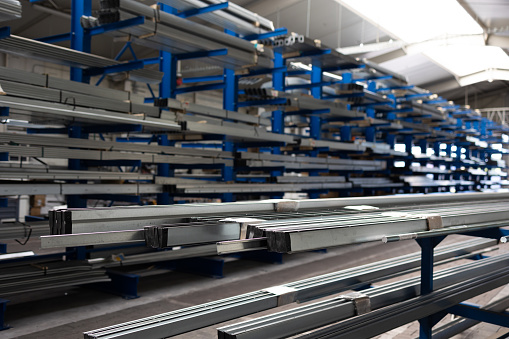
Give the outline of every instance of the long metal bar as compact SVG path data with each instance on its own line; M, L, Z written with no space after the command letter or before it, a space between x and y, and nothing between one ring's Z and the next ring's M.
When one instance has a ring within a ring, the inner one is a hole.
M277 307L279 295L263 290L257 291L200 305L157 315L84 333L86 338L135 338L141 335L145 338L160 338L179 334L210 325L253 313ZM287 299L288 302L303 301L346 290L366 281L375 281L384 276L403 272L419 265L419 254L415 253L400 257L369 264L356 268L352 268L282 285L288 291L295 291L294 298ZM476 240L470 243L456 244L437 249L436 260L441 260L476 249L494 242Z
M438 289L427 296L422 296L417 299L410 299L419 295L419 277L412 278L363 291L369 298L372 311L328 328L309 334L304 334L302 338L321 338L330 333L334 333L334 339L342 329L346 332L351 328L344 323L354 323L359 325L356 329L362 332L362 335L349 333L349 338L367 338L409 322L407 314L400 313L400 318L392 318L390 323L382 314L397 315L386 310L388 309L398 309L398 306L418 303L424 300L435 302L449 301L447 297L457 291L461 291L471 297L503 284L509 282L509 273L503 270L503 265L509 259L509 255L501 255L492 260L481 262L476 262L443 270L436 273L434 282ZM219 339L234 338L238 339L286 337L342 320L354 317L356 313L354 304L343 297L338 297L286 311L228 326L218 329ZM414 321L423 317L412 309ZM390 306L396 302L402 303ZM435 308L442 307L436 304ZM478 280L480 285L475 285ZM461 290L463 284L465 289ZM456 303L463 300L459 299ZM480 278L471 278L475 276ZM431 314L436 312L425 313Z

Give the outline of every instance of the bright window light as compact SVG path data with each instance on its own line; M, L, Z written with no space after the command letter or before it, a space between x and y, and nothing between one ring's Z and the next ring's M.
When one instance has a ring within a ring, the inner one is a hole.
M434 48L425 52L426 55L436 62L449 70L459 77L461 77L491 69L509 69L509 56L500 47L492 46L479 46L455 45L453 46L446 46Z
M446 36L483 34L483 30L480 26L465 10L456 0L426 0L428 1L416 0L335 0L366 19L376 26L386 31L390 34L408 43L415 43Z

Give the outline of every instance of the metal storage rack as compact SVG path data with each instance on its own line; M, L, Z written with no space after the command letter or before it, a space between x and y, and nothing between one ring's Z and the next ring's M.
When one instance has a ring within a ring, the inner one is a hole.
M29 165L15 171L11 161L0 162L0 178L24 182L1 184L0 195L66 193L68 207L87 207L86 198L141 203L140 194L157 194L157 204L171 204L175 196L217 198L224 202L256 197L281 198L285 192L303 192L313 199L331 193L337 195L417 192L489 190L501 186L491 178L502 176L506 165L492 161L489 154L503 151L491 148L489 144L501 141L499 133L509 133L508 129L427 91L408 84L405 79L365 60L352 59L305 37L274 28L271 23L235 5L218 1L182 0L164 0L155 8L130 0L120 0L117 6L104 5L98 18L92 18L91 0L73 0L70 33L33 40L11 35L8 27L0 28L0 51L37 58L71 67L71 81L1 68L0 84L5 95L0 98L0 116L33 122L26 131L37 136L8 133L0 135L0 160L29 157L68 159L68 169ZM62 238L44 238L48 246L82 246L103 243L142 243L148 235L182 231L177 227L167 227L174 219L157 218L136 226L152 226L142 230L109 229L108 234L74 236L53 216L51 234L62 234ZM87 86L91 76L113 74L127 71L131 80L147 83L153 95L149 98L141 98L126 92ZM91 36L105 33L129 39L115 60L90 54ZM216 254L214 245L197 245L175 253L170 252L142 254L130 259L135 263ZM194 234L199 237L203 228L214 224L221 238L201 238L192 243L237 239L242 231L242 223L225 223L218 226L212 221L198 218L192 225ZM219 67L217 74L181 79L185 86L178 86L177 62L198 59ZM177 94L222 89L223 100L221 109L175 100ZM120 56L131 48L132 43L159 50L159 57L120 62ZM235 243L236 248L269 248L289 252L316 248L270 247L279 242L268 239ZM243 85L242 80L263 76L273 81L269 89ZM196 15L224 29L225 33L185 19ZM117 167L129 167L134 173L86 169L90 167ZM80 247L67 250L78 259L86 259L87 251ZM82 223L87 232L101 231L101 223L94 219L93 224ZM157 173L147 174L138 170L144 164L156 164ZM184 243L153 240L153 247L161 248ZM270 115L250 115L241 110L261 109ZM70 39L71 48L58 47L50 43ZM106 134L130 133L107 141L99 140ZM423 252L429 256L433 243L423 240ZM180 169L206 169L201 173L174 173ZM19 237L21 230L8 229L9 237ZM405 151L394 150L395 143L405 143ZM149 85L160 84L157 98ZM416 237L422 237L423 228L412 229ZM65 134L67 138L40 136L45 134ZM413 146L420 147L422 156L413 155ZM125 220L115 220L110 225L124 226ZM111 180L123 180L130 184L110 184ZM34 234L43 235L42 228L33 227ZM91 279L106 280L102 272ZM297 84L286 83L289 78L300 80ZM33 185L32 180L45 180L44 184ZM404 163L404 167L395 167L395 161ZM96 185L79 185L89 180Z

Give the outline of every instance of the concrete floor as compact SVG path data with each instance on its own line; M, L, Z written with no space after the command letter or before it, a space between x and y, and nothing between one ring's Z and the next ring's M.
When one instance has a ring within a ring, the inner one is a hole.
M283 265L269 264L246 260L227 259L224 270L225 278L217 279L170 271L153 276L150 268L140 273L149 275L141 279L139 287L140 298L128 300L90 288L62 288L49 291L28 293L11 297L7 307L6 322L13 328L0 332L0 338L44 339L49 338L83 338L83 332L123 322L195 305L314 276L418 251L419 247L413 240L388 244L374 243L346 246L330 249L326 253L314 252L285 255ZM241 318L174 337L183 339L216 338L218 327L282 310L279 308ZM494 334L501 330L500 327L487 324L480 324L455 338L479 338ZM378 338L414 338L418 333L418 326L415 322L390 331ZM509 288L502 287L471 300L480 304L486 304L492 300L509 295ZM450 236L445 240L444 244L460 240L460 236ZM299 306L293 304L284 307L289 308ZM508 251L502 246L500 251ZM386 284L381 282L376 285ZM11 247L11 251L17 250Z

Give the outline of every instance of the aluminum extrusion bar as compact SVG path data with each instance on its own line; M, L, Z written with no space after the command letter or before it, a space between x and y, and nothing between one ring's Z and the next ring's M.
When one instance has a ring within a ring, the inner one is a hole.
M143 230L124 230L122 231L102 232L90 233L59 235L41 236L41 248L55 248L62 247L85 246L92 245L115 244L120 243L143 242L145 241Z
M220 27L223 27L240 34L247 35L263 33L274 30L274 25L271 21L238 5L234 3L229 3L227 8L219 11L201 14L200 18L206 21L214 24ZM162 0L161 2L169 5L181 11L185 11L198 8L203 8L211 4L223 3L219 0L205 1L201 0Z
M18 19L21 18L22 14L22 7L19 1L15 0L4 0L4 1L0 3L0 22Z
M163 193L163 185L147 184L64 184L53 183L43 184L28 183L8 184L2 183L0 186L0 196L21 195L51 194L64 195L76 195L99 194L132 194L133 195Z
M51 62L68 66L83 68L87 68L104 67L123 64L121 62L82 52L63 47L50 44L14 35L8 37L0 40L0 51ZM147 68L142 70L134 70L129 72L130 76L132 80L141 81L148 83L159 83L162 79L162 73Z
M22 98L8 97L4 96L0 98L0 105L11 108L11 110L16 110L16 113L25 113L30 112L30 115L41 116L47 119L47 114L51 114L53 118L62 118L68 120L91 121L101 123L134 124L138 124L150 129L160 130L181 131L181 126L174 122L162 119L144 116L131 115L97 109L77 108L70 104L63 104Z
M196 216L216 215L221 214L226 218L229 214L246 213L254 215L258 213L293 211L301 211L309 209L341 209L348 206L365 205L380 207L432 204L444 203L449 205L453 203L480 202L488 200L509 199L509 193L472 193L450 194L412 195L401 195L377 197L342 198L295 200L269 200L254 202L193 204L166 206L140 206L105 208L60 210L54 213L65 216L65 225L71 229L75 229L74 233L81 233L88 232L87 228L93 225L99 231L105 231L109 226L120 227L129 225L134 229L149 225L153 225L156 220ZM173 221L158 221L154 224L169 223ZM50 224L54 221L50 217ZM82 232L78 230L83 227Z
M178 147L164 146L152 145L154 144L143 145L132 143L84 139L79 139L55 137L36 135L29 135L9 133L0 133L0 142L12 144L10 143L29 145L53 146L79 148L114 151L122 151L165 154L165 155L172 154L183 156L197 156L209 158L234 158L231 152L208 150L191 149Z
M353 302L341 296L263 317L224 327L218 329L218 338L223 339L234 338L238 339L265 338L278 338L294 335L345 319L352 318L349 322L355 322L359 325L358 329L369 327L371 331L364 331L362 335L350 333L346 338L367 338L409 322L402 314L406 314L400 308L398 314L392 313L401 318L388 323L385 317L380 316L388 309L397 308L398 304L388 306L396 302L409 303L415 303L415 299L405 300L416 297L419 293L420 276L366 290L362 292L369 297L372 311L354 318L357 314ZM430 293L434 296L441 293L441 289L460 289L465 283L465 291L472 293L467 299L501 285L509 281L509 272L504 272L503 265L509 261L509 255L499 255L492 260L480 262L475 262L439 271L435 273L434 281L437 291ZM321 335L332 330L348 329L348 326L333 325L328 329L315 331ZM302 338L324 338L313 334L304 334ZM424 314L419 314L413 321L435 312ZM386 322L383 331L375 325L380 326L380 322ZM479 276L479 286L475 287L476 278L471 276ZM473 290L468 291L469 287L477 288L477 292L472 294ZM418 300L423 300L430 297L422 295ZM483 282L489 282L491 277L493 281L483 286ZM368 319L379 319L368 323ZM460 298L456 303L465 300ZM442 299L434 299L434 303Z
M278 307L278 296L263 290L254 292L153 316L84 333L86 338L134 338L141 335L146 339L166 337L183 333L214 324L261 311ZM418 266L420 261L420 253L411 254L378 262L289 283L281 286L296 290L295 301L306 301L317 297L335 293L352 288L358 284L369 281L376 281L385 276L400 273ZM473 251L497 243L493 240L481 240L478 239L437 248L435 255L435 262Z

